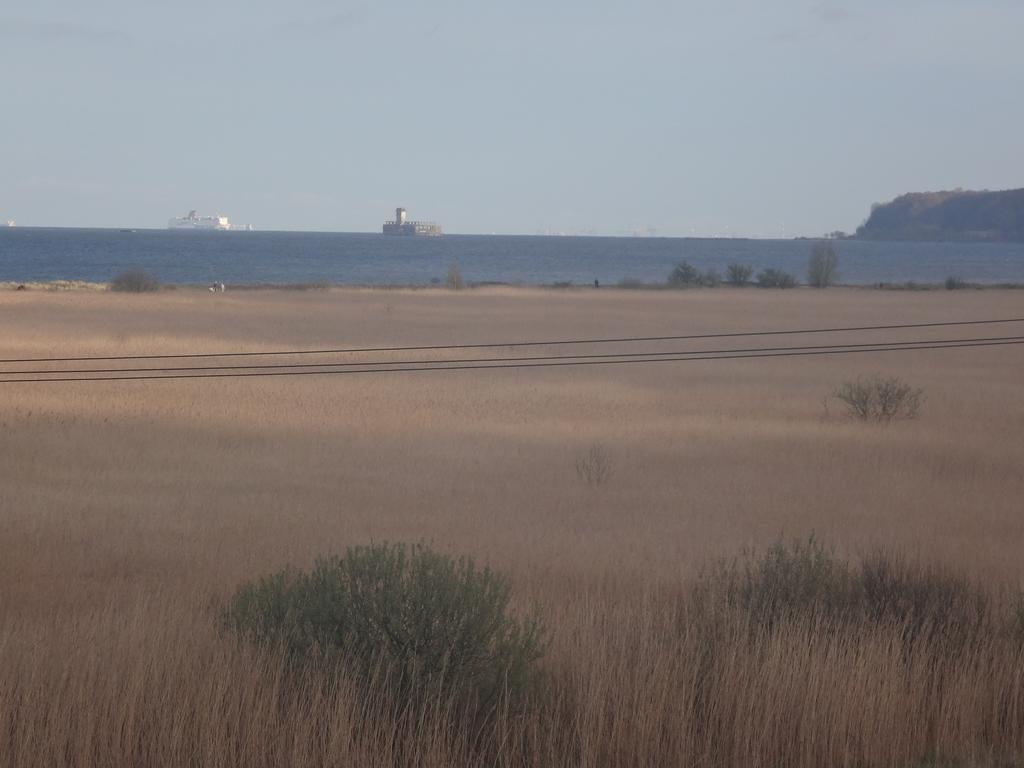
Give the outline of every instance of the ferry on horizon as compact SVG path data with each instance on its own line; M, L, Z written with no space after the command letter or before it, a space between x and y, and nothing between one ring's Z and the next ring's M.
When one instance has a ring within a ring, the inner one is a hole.
M196 230L219 231L253 231L253 225L232 225L227 217L219 214L212 216L199 216L196 210L191 210L186 216L170 218L166 227L170 230Z

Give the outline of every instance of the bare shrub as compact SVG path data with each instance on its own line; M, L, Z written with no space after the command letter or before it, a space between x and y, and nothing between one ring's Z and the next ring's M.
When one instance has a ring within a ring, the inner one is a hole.
M466 285L461 269L457 261L453 261L449 266L446 279L446 284L449 289L458 290L464 289Z
M132 269L118 274L110 283L110 290L118 292L131 292L135 293L154 292L160 290L161 284L157 278L142 270Z
M667 278L667 284L672 287L683 287L700 285L701 281L701 275L698 269L685 260L675 266Z
M721 284L722 279L720 273L712 268L705 271L700 277L700 284L705 287L716 287Z
M758 287L790 288L796 287L797 283L796 278L791 274L780 269L774 268L767 268L758 273L757 280Z
M835 558L832 552L811 537L806 542L796 541L790 544L781 540L761 554L746 551L740 561L723 562L697 582L694 595L698 608L709 613L713 603L720 603L747 616L758 630L771 630L779 621L828 613L833 616L846 615L855 600L855 588L848 564Z
M576 461L576 472L581 481L592 487L604 485L610 479L612 472L612 463L610 455L606 447L599 443L593 443L589 449L578 457Z
M808 266L808 285L819 288L826 288L833 284L836 278L839 258L835 248L830 242L816 242L812 248Z
M950 276L945 279L944 285L946 290L961 290L967 288L968 286L967 282L962 277L956 276Z
M862 559L857 576L866 618L879 623L888 622L902 626L905 638L914 639L923 636L943 635L947 641L954 639L962 641L968 638L971 632L982 627L992 612L989 596L977 588L963 575L937 565L912 563L901 557L878 551Z
M753 273L753 267L737 263L730 263L726 269L726 280L730 285L737 286L744 286L749 282Z
M842 383L833 393L833 397L845 405L848 416L859 420L887 423L896 420L913 419L917 417L923 400L923 389L914 388L895 376L886 377L875 375Z
M712 625L722 619L722 609L743 615L754 633L772 632L782 625L799 622L814 626L816 632L880 626L895 628L906 643L941 640L946 649L963 648L979 640L986 628L1006 627L1013 633L1016 617L997 610L989 594L960 573L936 564L910 562L897 554L879 550L869 554L855 564L839 558L812 536L805 541L779 541L760 554L746 552L739 561L723 562L703 574L693 589L694 604L705 624Z

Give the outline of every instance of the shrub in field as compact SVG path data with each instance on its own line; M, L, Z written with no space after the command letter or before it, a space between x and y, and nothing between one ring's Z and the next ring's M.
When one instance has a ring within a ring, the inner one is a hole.
M857 575L865 613L874 622L892 622L900 625L908 637L945 635L947 639L961 639L982 625L989 612L989 600L987 595L975 588L962 576L939 568L911 564L901 559L876 552L863 559Z
M709 600L718 601L749 616L756 629L769 629L782 619L805 618L817 613L839 616L849 613L856 599L853 577L847 564L837 559L812 537L806 542L797 541L791 544L780 541L759 556L748 552L741 562L724 563L698 583L697 602L707 609Z
M736 263L732 263L727 266L726 271L726 280L730 285L737 286L742 286L747 284L750 280L753 273L753 268L749 266Z
M857 624L885 625L897 628L909 641L923 636L959 644L976 638L977 634L993 617L989 597L961 575L938 567L913 564L881 551L867 555L855 566L839 558L811 537L805 542L778 542L759 556L748 552L740 562L724 563L704 575L695 588L696 607L706 616L715 616L715 605L739 612L748 618L752 631L769 631L781 622L806 621L819 622L822 627L847 627Z
M701 276L700 272L692 265L688 261L683 261L674 267L667 279L668 285L672 287L683 287L696 285L700 285Z
M1012 624L1012 633L1020 642L1024 643L1024 593L1019 593L1014 597Z
M917 418L923 399L923 389L915 389L897 377L885 377L877 376L861 377L855 380L844 382L833 392L833 396L844 405L849 416L859 420L887 423L896 420Z
M288 569L240 587L225 613L226 624L241 636L258 643L282 647L293 661L339 662L364 677L386 680L402 701L448 697L481 714L489 714L504 694L517 699L531 683L534 663L543 653L544 638L536 615L519 622L509 611L511 585L508 578L486 567L478 569L471 558L452 558L422 545L384 544L349 548L343 556L319 559L309 573Z
M155 277L142 270L135 269L123 272L114 278L110 283L110 290L120 292L133 292L138 293L158 291L161 286L160 281Z
M760 287L791 288L796 286L797 282L794 276L782 270L774 268L767 268L758 273L757 280L757 285Z
M831 286L837 277L838 261L838 254L834 246L828 242L818 242L813 245L808 265L808 284L814 287L823 288Z
M594 443L588 450L577 457L576 464L576 472L579 479L588 485L594 487L603 485L610 479L612 472L612 463L610 455L607 449L599 443Z

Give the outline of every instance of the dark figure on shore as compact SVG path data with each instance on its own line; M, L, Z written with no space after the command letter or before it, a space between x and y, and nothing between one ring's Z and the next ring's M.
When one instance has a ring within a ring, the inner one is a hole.
M599 281L600 280L596 279L594 281L594 286L595 288L599 288L600 286Z
M26 286L23 284L19 284L16 288L17 291L22 291L26 290Z

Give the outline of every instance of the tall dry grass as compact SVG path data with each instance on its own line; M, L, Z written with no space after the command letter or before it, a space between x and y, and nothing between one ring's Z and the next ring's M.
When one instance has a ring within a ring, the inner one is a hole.
M994 633L954 651L940 636L912 645L900 624L853 623L838 632L819 616L784 621L770 633L751 635L749 623L738 615L720 616L709 636L707 624L695 623L680 595L665 590L630 592L614 587L596 591L558 617L556 642L543 665L550 677L523 714L501 714L479 733L463 726L444 702L420 712L337 676L290 669L278 655L253 651L211 630L211 616L184 599L168 604L156 599L130 607L112 605L68 620L56 616L47 627L7 624L3 632L0 759L7 765L125 766L142 764L251 766L392 765L622 766L719 765L925 765L928 758L955 760L964 765L1016 765L1024 749L1024 657L1020 641Z
M326 379L12 387L0 393L0 765L131 766L535 765L862 766L1015 765L1024 753L1024 658L1013 632L1013 591L1021 586L1024 356L1012 348L800 361L708 363L608 369ZM940 320L1021 314L1023 295L999 291L909 295L835 289L825 292L671 294L502 292L252 294L214 297L182 290L159 296L11 294L0 297L2 356L160 352L611 335ZM307 567L316 555L380 539L420 541L490 562L512 575L521 609L538 604L552 627L551 647L541 663L547 679L524 713L506 711L478 733L452 718L445 702L414 712L353 680L288 668L274 653L248 647L218 629L217 611L239 583L289 564ZM736 600L700 613L693 592L711 562L812 532L854 563L883 545L926 572L938 562L985 595L993 611L965 643L953 645L944 633L909 634L899 619L843 621L820 611L783 616L764 633ZM920 419L883 428L825 416L820 402L838 383L862 373L895 374L928 393ZM575 462L593 444L605 446L612 473L599 487L579 481Z

